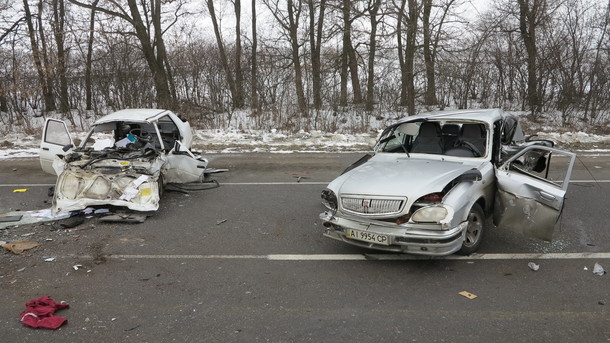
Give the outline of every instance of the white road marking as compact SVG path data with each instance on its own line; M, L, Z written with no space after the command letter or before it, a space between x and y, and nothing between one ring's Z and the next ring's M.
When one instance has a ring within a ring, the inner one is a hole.
M163 259L167 260L176 259L199 259L208 260L212 259L229 260L240 259L281 261L366 261L419 260L428 260L430 259L443 260L546 260L585 259L610 259L610 253L548 253L544 254L528 253L520 253L508 254L499 253L495 254L474 254L470 256L451 255L442 257L436 257L401 254L280 254L258 255L138 255L121 255L123 254L105 256L106 258L119 259ZM93 258L90 256L80 256L80 258Z

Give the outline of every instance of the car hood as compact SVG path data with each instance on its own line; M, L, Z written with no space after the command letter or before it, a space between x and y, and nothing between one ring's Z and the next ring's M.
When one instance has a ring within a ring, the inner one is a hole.
M331 183L328 187L341 194L352 194L365 195L418 197L435 192L440 192L447 184L466 171L476 167L475 165L443 160L436 160L402 156L398 157L392 157L376 155L364 164L344 174Z

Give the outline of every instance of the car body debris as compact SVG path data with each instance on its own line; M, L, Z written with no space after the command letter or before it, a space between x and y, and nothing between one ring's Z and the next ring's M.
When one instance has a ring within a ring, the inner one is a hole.
M458 294L463 296L471 300L472 300L478 297L478 296L474 294L467 291L462 291L458 293Z
M593 269L593 273L596 275L602 276L607 273L606 272L604 268L598 263L596 262Z
M529 262L528 265L529 268L533 271L538 271L540 267L540 265L533 262Z
M6 249L10 251L14 254L20 254L27 250L33 249L34 248L40 246L40 244L35 242L27 241L13 241L15 242L5 243L0 245L1 246Z

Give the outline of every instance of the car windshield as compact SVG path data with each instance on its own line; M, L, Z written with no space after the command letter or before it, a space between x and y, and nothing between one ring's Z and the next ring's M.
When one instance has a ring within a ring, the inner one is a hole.
M153 124L149 123L122 122L113 122L96 125L89 134L83 145L84 150L96 150L119 149L125 148L130 149L152 148L159 147L156 130Z
M441 155L465 157L480 157L485 156L487 149L487 127L484 122L464 121L422 121L418 122L410 122L394 125L385 130L376 145L376 151L381 152L436 154Z

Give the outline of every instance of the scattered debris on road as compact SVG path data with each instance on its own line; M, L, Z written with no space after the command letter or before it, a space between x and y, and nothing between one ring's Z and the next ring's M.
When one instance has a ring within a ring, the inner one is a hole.
M596 262L593 269L593 273L596 275L602 276L607 273L606 272L604 268L598 263Z
M25 325L34 328L56 329L66 323L67 319L59 316L55 316L54 313L58 310L69 307L69 304L62 302L57 303L48 296L44 296L30 301L26 304L26 310L20 314L20 321Z
M15 254L20 254L25 251L36 247L40 245L39 243L28 241L14 241L16 242L2 244L1 246Z
M459 294L471 300L477 298L477 295L474 294L467 291L462 291L457 294Z
M529 262L528 265L529 268L533 271L538 271L540 266L537 264L533 262Z

